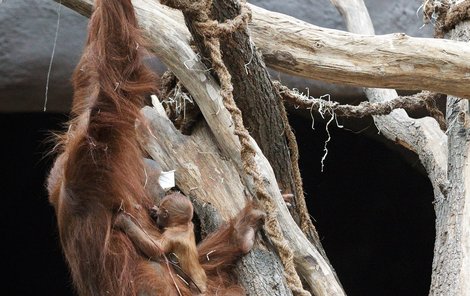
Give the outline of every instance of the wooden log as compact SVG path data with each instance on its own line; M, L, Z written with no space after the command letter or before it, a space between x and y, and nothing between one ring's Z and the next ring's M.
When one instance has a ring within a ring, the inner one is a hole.
M286 15L269 11L250 4L253 14L253 20L250 26L254 42L263 54L264 60L269 67L285 73L328 82L356 86L389 88L409 90L427 90L470 98L470 49L467 43L440 39L410 37L404 34L393 34L377 36L356 34L315 26ZM149 17L138 19L143 29L172 27L181 36L169 36L167 42L175 43L173 50L180 50L178 42L190 39L181 12L164 7L156 1L140 0L134 1L137 11L147 10ZM90 16L92 0L61 0L63 4L86 16ZM158 39L151 39L159 56L171 54L158 47ZM165 22L159 17L162 13L166 15Z
M273 168L280 190L284 193L293 193L293 209L302 201L297 201L300 197L295 187L293 179L293 169L286 137L285 126L282 120L281 111L282 100L274 88L268 71L260 55L252 41L248 30L241 28L232 33L219 36L223 62L231 76L231 81L233 88L232 93L237 106L241 110L244 125L258 144ZM216 1L212 1L211 18L223 23L226 19L233 19L240 14L240 6L237 0ZM191 20L192 15L183 13L186 22L196 45L204 60L207 60L206 66L210 67L210 54L204 44L205 37L198 32ZM299 223L300 219L299 214L293 210L294 219ZM318 237L316 232L311 235L312 239ZM321 248L321 244L318 239L315 243ZM313 225L311 229L315 231Z

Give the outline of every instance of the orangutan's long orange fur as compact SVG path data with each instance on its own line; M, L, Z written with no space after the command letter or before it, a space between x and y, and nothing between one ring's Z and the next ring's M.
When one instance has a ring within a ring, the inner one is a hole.
M145 95L155 92L156 76L142 63L139 48L143 45L131 0L96 0L94 11L90 21L87 42L81 59L73 75L74 95L72 113L69 129L60 139L60 153L48 177L49 200L55 209L61 243L78 294L83 296L94 295L178 295L177 286L182 295L192 295L190 290L181 280L171 275L175 272L165 264L164 260L156 258L149 259L133 242L126 233L113 226L117 217L125 211L152 240L159 241L162 235L151 219L148 210L153 203L143 187L144 171L141 152L136 138L135 123ZM199 260L207 275L207 295L244 295L243 290L233 279L230 270L235 260L251 249L254 232L259 227L260 213L247 206L235 219L202 241L198 248Z

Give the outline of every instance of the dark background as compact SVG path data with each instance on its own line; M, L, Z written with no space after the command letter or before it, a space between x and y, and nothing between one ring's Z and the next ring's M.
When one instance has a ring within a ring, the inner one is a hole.
M386 145L366 137L361 133L330 127L332 139L329 143L324 173L320 172L324 143L327 138L324 125L316 123L315 130L311 130L311 121L298 116L292 116L291 120L298 139L301 156L301 170L309 208L327 254L349 296L386 295L427 295L430 283L434 236L434 226L433 195L431 185L416 161L404 160L403 155ZM6 295L73 295L70 278L60 249L53 208L48 203L44 183L53 159L47 153L53 145L46 142L51 130L59 130L67 118L66 114L34 113L18 113L14 114L0 114L0 127L3 135L1 159L2 167L2 197L7 201L3 205L2 234L6 264L3 289Z

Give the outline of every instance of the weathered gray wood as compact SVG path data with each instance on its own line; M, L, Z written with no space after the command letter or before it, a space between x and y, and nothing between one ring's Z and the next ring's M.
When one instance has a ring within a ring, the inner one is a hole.
M430 295L435 296L439 295L454 296L470 296L470 290L470 126L469 101L449 96L447 100L448 144L448 176L450 185L445 199L440 200L435 204L436 214L436 240L434 250L433 270ZM459 24L445 36L448 38L466 42L468 47L470 39L470 20ZM451 1L452 6L461 1Z
M470 296L470 166L469 159L470 147L469 102L455 97L449 97L447 102L448 138L449 159L448 164L449 189L444 199L440 200L435 204L436 214L436 240L434 250L433 268L430 295L463 296ZM462 25L458 25L454 31L459 31Z
M400 34L375 36L354 34L337 30L318 27L280 13L271 12L250 4L253 14L253 21L250 26L254 42L261 51L267 65L282 72L328 82L357 86L390 88L410 90L428 90L470 98L470 49L465 43L446 40L440 40L428 38L415 38ZM166 8L156 1L140 0L133 2L138 10L146 10L151 14L151 18L140 18L140 24L144 29L155 27L161 28L172 27L179 35L168 36L167 42L175 44L174 50L178 49L177 43L188 40L189 35L180 12ZM91 12L92 0L62 0L63 4L88 17ZM170 22L164 23L162 19L158 18L158 14L165 14ZM160 57L170 53L161 48L157 52ZM158 49L157 39L153 39L154 46Z
M364 2L362 1L351 1L331 0L330 2L334 5L341 15L346 24L347 28L349 32L354 33L365 35L375 35L375 30L372 23L370 16ZM311 0L312 4L315 2Z

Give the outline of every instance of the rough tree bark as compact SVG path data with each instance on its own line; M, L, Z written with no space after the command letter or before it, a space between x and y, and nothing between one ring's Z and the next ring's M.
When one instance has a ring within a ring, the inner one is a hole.
M448 146L448 178L450 186L444 199L438 200L435 205L436 215L436 240L434 250L433 268L430 295L470 296L470 124L469 101L460 98L449 96L447 100ZM463 21L446 35L447 38L467 42L467 47L470 40L470 21ZM450 8L463 1L455 1L451 1Z
M258 144L272 166L282 192L295 193L292 177L292 170L284 130L284 125L281 119L280 110L281 98L277 96L267 71L246 29L242 28L226 36L220 36L221 49L223 60L232 77L233 93L234 98L243 114L243 120L247 129ZM221 22L234 18L240 14L240 7L237 1L212 1L212 19ZM193 26L193 21L190 15L183 13L186 23L198 49L202 54L203 60L210 60L210 55L204 45L203 38ZM208 69L211 63L207 63Z

